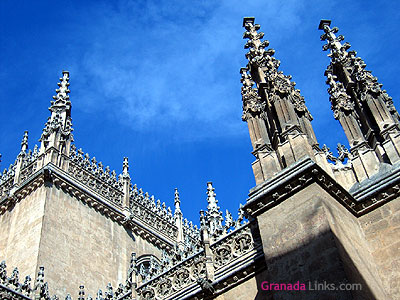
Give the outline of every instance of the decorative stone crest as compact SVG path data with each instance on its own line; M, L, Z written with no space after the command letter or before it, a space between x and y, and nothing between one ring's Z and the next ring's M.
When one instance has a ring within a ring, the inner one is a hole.
M354 109L354 104L351 99L351 97L347 94L345 89L342 83L336 81L337 77L331 73L326 72L327 79L326 83L330 86L328 89L328 93L330 94L331 108L334 113L334 118L338 120L340 112L347 113L347 114L351 113Z

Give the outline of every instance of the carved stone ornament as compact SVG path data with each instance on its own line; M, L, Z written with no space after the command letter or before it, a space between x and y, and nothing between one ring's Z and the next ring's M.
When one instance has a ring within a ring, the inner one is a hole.
M256 32L260 29L260 25L256 24L255 25L251 22L247 22L244 26L246 31L243 35L244 40L246 37L248 40L244 47L245 49L249 48L249 52L246 54L246 58L248 59L250 63L255 65L258 67L264 67L270 62L271 58L275 51L272 49L265 50L265 48L269 46L269 41L265 40L266 41L261 41L264 35L264 32Z
M216 248L214 254L214 260L217 266L222 266L231 260L232 256L232 251L230 247L225 245Z
M236 253L237 254L241 255L242 254L253 248L251 235L247 234L242 234L235 239L234 244L234 249Z
M265 107L265 103L262 102L257 89L253 88L254 82L251 77L246 68L241 68L241 81L243 85L241 89L242 98L243 104L243 109L242 120L247 121L251 117L261 117L265 118L266 116L264 112Z
M327 79L326 83L331 87L328 88L328 92L330 95L330 100L332 105L331 108L333 110L335 119L339 119L340 112L350 112L354 110L354 104L350 96L346 92L345 88L341 82L336 82L336 76L329 72L326 73Z
M172 284L171 280L167 279L163 280L158 283L157 292L160 296L167 296L170 292L171 287L172 289Z

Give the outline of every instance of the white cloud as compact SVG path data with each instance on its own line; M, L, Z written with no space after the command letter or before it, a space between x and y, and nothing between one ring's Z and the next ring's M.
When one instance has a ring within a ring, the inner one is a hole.
M246 134L246 126L240 122L241 107L239 74L238 69L246 64L244 57L245 51L238 55L243 47L241 20L243 16L259 13L260 1L244 7L241 1L223 1L217 6L180 2L173 4L146 2L145 8L125 0L115 8L101 6L101 11L92 12L95 23L86 23L87 28L82 32L87 48L82 58L77 58L76 67L81 78L76 79L77 98L83 100L75 107L91 110L106 110L113 116L119 116L119 120L137 131L156 130L160 128L170 128L182 133L182 137L200 139L214 136ZM299 6L295 0L282 5L278 3L267 4L262 14L263 19L282 13L282 18L275 20L272 29L276 26L292 26L299 22L298 12ZM102 11L107 13L100 19L95 18ZM191 135L184 129L190 127ZM217 119L219 126L214 126Z

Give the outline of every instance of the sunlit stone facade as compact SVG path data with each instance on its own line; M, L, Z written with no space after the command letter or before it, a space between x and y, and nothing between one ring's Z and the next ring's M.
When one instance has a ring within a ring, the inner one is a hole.
M38 147L28 150L28 132L23 135L21 150L13 164L3 172L0 181L0 262L0 299L77 299L81 300L158 299L400 299L400 118L392 100L357 55L330 24L329 20L322 20L319 27L331 61L325 73L334 118L340 122L347 137L350 148L338 143L338 158L325 146L319 146L311 124L312 118L303 98L291 78L278 69L280 64L253 18L244 18L247 66L240 70L242 80L243 119L248 125L255 160L252 166L257 185L250 190L246 204L238 208L238 216L221 212L212 182L207 183L207 206L200 214L200 228L182 217L179 192L175 190L174 209L168 207L131 182L128 159L123 159L120 175L74 145L68 70L62 73ZM321 284L355 284L352 288L332 290L317 287Z

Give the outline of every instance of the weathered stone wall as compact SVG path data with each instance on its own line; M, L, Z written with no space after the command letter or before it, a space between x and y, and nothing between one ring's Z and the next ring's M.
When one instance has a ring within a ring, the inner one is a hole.
M304 283L307 291L273 291L273 299L298 299L302 298L307 299L352 299L351 293L347 291L318 291L310 290L316 281L320 283L326 282L339 284L348 281L335 241L335 237L330 227L324 206L324 200L318 196L323 191L318 185L312 184L278 205L258 216L257 220L260 228L265 258L268 269L268 283Z
M145 241L128 231L124 227L60 189L53 186L48 188L48 197L46 201L43 228L41 238L38 263L45 266L46 279L49 283L50 294L55 293L64 298L67 292L77 296L79 285L83 284L87 294L95 295L99 288L104 289L109 281L115 289L119 283L124 283L129 265L131 252L136 252L138 257L146 252L160 257L160 251Z
M264 272L259 273L242 283L229 290L215 298L217 300L233 300L231 299L238 300L262 300L271 299L270 294L266 291L261 290L261 283L265 280L267 271L262 271Z
M400 199L396 199L358 218L353 215L344 207L324 190L316 184L312 184L288 199L257 217L262 238L265 257L268 268L268 281L281 283L294 282L312 282L316 280L320 282L337 283L349 282L362 284L362 291L338 292L327 291L326 294L319 292L307 293L307 299L334 296L343 299L400 299L399 287L400 277L399 267L400 263ZM283 299L287 293L278 292L274 297Z
M331 228L335 235L338 247L348 278L350 282L361 283L363 287L362 291L352 292L356 299L387 299L386 291L382 288L382 282L379 276L376 276L377 272L376 264L369 250L369 247L362 230L358 219L328 194L322 189L318 197L325 199L324 203L329 220Z
M7 269L9 276L14 267L18 267L21 280L27 275L34 277L37 270L37 264L40 238L42 227L46 194L46 189L42 186L30 194L24 199L16 204L14 207L10 207L7 211L0 216L0 261L5 260L8 267Z
M378 273L383 283L384 290L395 299L400 299L400 214L400 198L398 198L359 218L359 220L368 243L368 248L371 253L377 268Z

